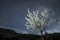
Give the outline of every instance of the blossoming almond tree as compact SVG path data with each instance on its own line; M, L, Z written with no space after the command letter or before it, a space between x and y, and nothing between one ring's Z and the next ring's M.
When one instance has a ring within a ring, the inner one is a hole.
M51 24L56 21L56 20L49 16L49 12L47 8L44 8L39 14L39 10L30 12L28 8L28 13L26 17L25 16L26 22L25 26L26 26L28 30L30 28L35 29L37 27L41 33L42 36L43 34L43 30L44 32L45 27L49 26ZM42 39L43 40L43 36Z

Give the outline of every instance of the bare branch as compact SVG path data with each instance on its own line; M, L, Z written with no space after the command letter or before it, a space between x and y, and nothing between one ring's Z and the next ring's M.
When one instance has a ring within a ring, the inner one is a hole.
M44 8L43 11L42 10L40 14L39 15L39 10L30 12L28 8L28 13L26 18L25 16L26 22L25 26L27 26L28 30L30 28L34 29L36 27L41 31L46 27L53 23L55 20L56 19L51 18L49 15L48 9L46 8ZM54 13L54 12L53 11L53 13Z

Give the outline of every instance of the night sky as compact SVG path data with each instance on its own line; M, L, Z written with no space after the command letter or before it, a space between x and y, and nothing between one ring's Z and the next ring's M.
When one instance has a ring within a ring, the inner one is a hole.
M46 30L49 32L60 32L60 0L7 0L9 1L5 0L0 0L0 27L3 28L7 28L12 29L18 32L20 32L20 30L24 31L28 31L27 30L24 24L25 24L25 20L24 17L25 17L27 13L27 9L28 7L31 11L34 10L38 10L42 7L46 7L49 8L54 9L55 13L55 16L54 16L57 20L57 24L56 24L52 26L47 27ZM37 31L37 33L38 33L38 32Z

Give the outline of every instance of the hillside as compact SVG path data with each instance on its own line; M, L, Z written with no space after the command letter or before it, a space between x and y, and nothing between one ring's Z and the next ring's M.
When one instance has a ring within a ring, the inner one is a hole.
M25 34L17 33L14 31L10 29L6 29L0 28L0 40L40 40L41 38L40 37L42 36L30 34ZM52 34L49 34L43 35L45 40L60 40L60 33L56 33Z

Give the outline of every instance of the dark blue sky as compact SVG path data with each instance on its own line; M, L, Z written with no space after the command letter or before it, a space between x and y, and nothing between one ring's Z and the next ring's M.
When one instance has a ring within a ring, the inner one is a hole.
M45 7L49 8L54 9L55 13L55 17L56 17L58 21L60 21L59 17L60 19L60 0L27 0L29 1L25 0L9 0L11 1L7 0L9 1L5 0L0 0L0 27L7 28L5 27L9 28L13 28L14 30L18 29L18 31L21 30L26 30L26 27L24 26L25 22L24 16L25 17L27 13L27 8L30 8L30 10L37 10L38 8L38 11L41 7ZM57 24L56 27L54 26L57 31L58 28L60 28L60 24ZM52 30L53 27L49 27L50 29L48 30ZM57 26L57 29L56 28ZM48 29L48 28L47 27L47 29Z

